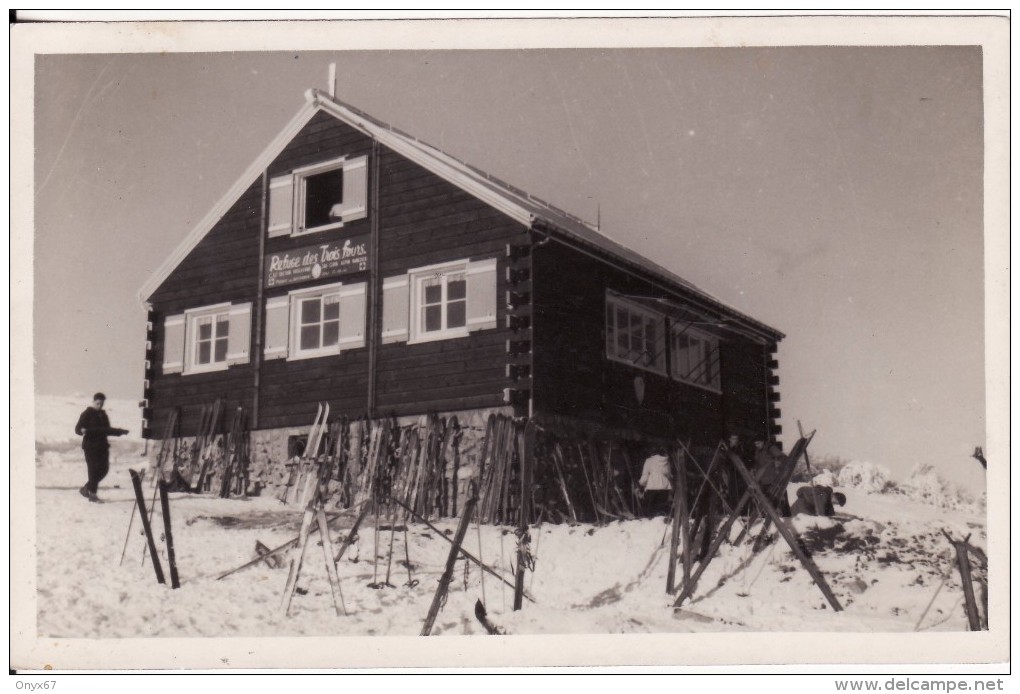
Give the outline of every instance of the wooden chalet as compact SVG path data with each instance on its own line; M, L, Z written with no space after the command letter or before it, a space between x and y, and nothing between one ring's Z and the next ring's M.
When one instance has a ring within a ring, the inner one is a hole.
M653 442L681 441L690 446L714 446L729 428L773 438L780 432L775 352L783 334L721 302L670 271L601 234L596 228L315 89L297 114L141 289L140 297L148 308L145 437L189 440L204 433L213 401L221 402L226 433L228 413L244 409L252 472L240 491L256 494L285 478L282 466L295 455L294 440L306 434L321 404L328 403L331 421L389 420L408 427L430 414L456 421L463 432L459 465L482 467L477 457L491 454L491 416L531 419L545 435L565 441L599 441L627 455L618 463L610 452L607 464L640 469L641 447ZM535 476L542 481L543 458L539 455ZM581 476L561 471L559 480Z

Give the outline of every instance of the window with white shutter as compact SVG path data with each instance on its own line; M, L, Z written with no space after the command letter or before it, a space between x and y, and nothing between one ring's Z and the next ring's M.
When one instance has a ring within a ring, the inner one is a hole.
M349 222L367 217L367 155L355 158L343 157L295 170L292 174L274 178L270 183L269 236L299 235L338 228Z
M460 260L411 270L408 274L409 342L415 343L467 336L471 331L496 327L496 259L487 259L475 262ZM395 311L389 331L391 335L400 335ZM394 284L390 300L399 305ZM384 333L387 328L384 285Z
M186 375L223 370L234 364L249 363L250 357L251 303L234 304L223 303L186 310L183 314L166 317L164 325L164 373L182 373Z
M274 297L266 302L266 346L264 356L266 360L285 358L292 360L338 355L341 351L365 346L366 303L366 282L345 285L340 283L295 290L284 296Z

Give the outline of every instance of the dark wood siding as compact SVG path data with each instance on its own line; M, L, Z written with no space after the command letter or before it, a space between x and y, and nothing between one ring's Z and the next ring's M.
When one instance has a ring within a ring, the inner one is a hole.
M497 258L497 327L460 338L416 344L396 343L377 346L375 387L376 415L402 415L504 405L502 389L508 385L506 342L528 333L507 328L507 243L529 244L525 227L451 184L328 115L318 113L267 168L270 177L341 156L369 156L368 181L378 180L378 201L369 203L369 216L336 229L299 236L266 239L266 253L274 253L378 230L378 275L370 278L367 272L267 290L256 310L264 313L265 299L316 284L366 282L380 286L383 279L444 261ZM770 374L765 347L726 332L722 358L723 394L716 393L605 359L605 292L608 287L625 294L654 295L662 292L647 281L554 241L534 248L532 273L534 358L531 386L536 412L574 417L611 427L713 443L728 424L761 430L771 416L765 401ZM225 371L199 375L161 374L164 316L219 302L258 301L262 182L256 180L154 294L150 377L151 434L160 436L171 408L183 408L183 434L193 434L201 407L220 397L230 408L254 403L256 376L253 365L237 365ZM259 429L309 425L320 400L330 402L332 415L361 416L369 406L369 346L328 357L262 362L258 376ZM639 374L644 380L644 398L639 404L633 381ZM368 302L368 311L380 318L382 306Z
M295 237L283 236L266 240L266 253L278 253L321 242L369 233L375 221L379 230L379 277L370 278L368 272L267 290L258 311L264 311L265 299L318 284L370 282L443 261L497 258L497 328L473 333L467 337L419 344L394 343L380 346L377 357L377 413L396 414L502 406L505 381L505 296L504 251L507 243L526 234L525 228L465 192L386 148L379 147L380 161L372 161L373 142L368 136L322 112L314 116L267 168L270 178L302 167L342 156L369 156L369 180L378 173L379 195L376 221L370 215L339 228ZM193 434L201 407L219 398L249 405L255 400L253 366L235 366L226 371L200 375L162 375L162 317L191 308L226 301L256 301L259 276L258 250L261 221L261 182L257 180L151 298L155 320L152 331L151 434L160 436L171 408L183 407L184 435ZM362 415L368 406L368 346L330 357L262 362L260 373L258 427L267 428L308 425L319 401L329 401L332 414ZM378 315L381 307L368 305Z
M253 300L258 282L258 236L261 224L261 179L253 182L221 219L151 296L149 300L162 315L171 315L192 308L219 303Z
M181 313L186 310L226 302L254 301L258 282L258 237L261 226L261 180L256 180L231 207L228 211L150 298L153 309L153 322L150 336L152 357L149 401L153 416L149 424L150 434L157 437L163 435L170 412L177 407L181 408L181 431L183 435L193 435L197 429L202 406L211 404L219 398L232 408L242 404L250 408L254 392L254 376L251 365L235 365L224 371L194 375L162 374L164 350L163 320L167 316Z
M675 436L701 444L714 444L730 425L764 431L765 398L764 381L764 347L732 333L720 334L723 346L722 394L673 380L669 377L609 360L605 354L605 298L607 288L625 295L662 296L665 292L639 278L555 241L534 249L533 256L534 290L534 405L536 412L590 420L612 429L630 429L654 436ZM634 385L637 375L644 380L644 397L639 404Z
M525 227L414 163L383 147L380 165L380 274L382 278L403 274L412 269L446 261L497 258L497 328L476 332L466 337L418 344L396 343L381 345L378 354L377 408L380 413L401 415L433 411L502 406L506 375L506 341L512 332L505 328L505 246L512 241L526 239Z

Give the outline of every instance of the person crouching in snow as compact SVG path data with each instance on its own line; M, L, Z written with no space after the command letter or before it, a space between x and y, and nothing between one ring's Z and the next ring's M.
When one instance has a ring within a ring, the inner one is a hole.
M639 484L645 504L646 513L650 517L669 514L672 496L671 470L669 461L663 449L659 449L644 461L643 469Z
M100 392L94 395L92 404L82 412L75 427L75 433L82 436L82 448L84 452L88 474L88 482L78 491L92 502L100 501L97 496L98 485L109 472L109 447L108 436L119 436L127 434L128 430L111 427L107 413L103 409L105 402L105 395Z
M830 517L835 514L834 505L843 506L847 502L844 494L835 491L829 486L816 485L812 486L803 486L797 489L796 493L797 499L791 507L791 515L803 514L817 516L826 516Z

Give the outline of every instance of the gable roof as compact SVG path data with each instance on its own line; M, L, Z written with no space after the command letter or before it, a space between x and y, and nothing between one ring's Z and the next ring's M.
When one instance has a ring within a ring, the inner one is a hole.
M230 207L261 174L318 111L324 111L512 218L528 228L542 226L545 231L639 270L670 285L675 285L707 303L708 307L739 319L757 332L773 339L781 339L784 334L739 311L663 267L604 235L592 225L499 179L318 90L310 89L305 94L306 102L285 127L268 145L235 183L139 290L139 299L144 303L209 232Z

